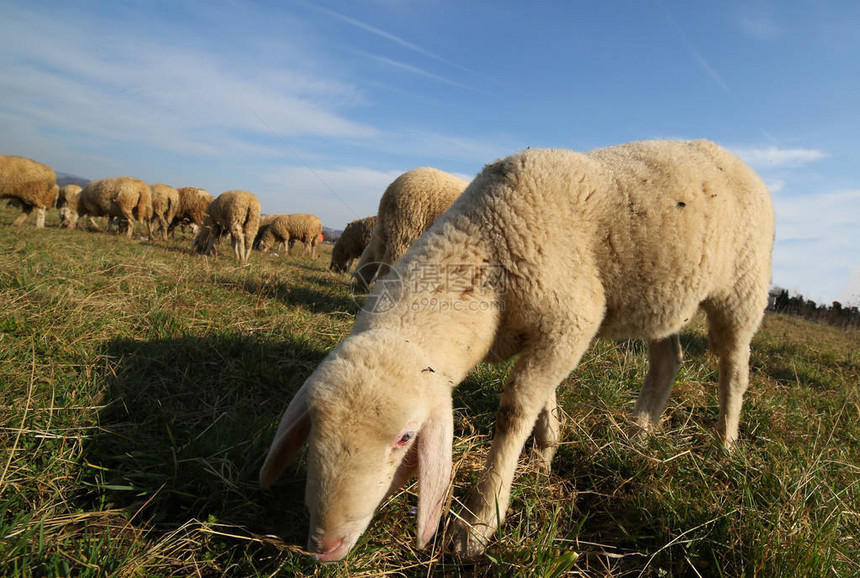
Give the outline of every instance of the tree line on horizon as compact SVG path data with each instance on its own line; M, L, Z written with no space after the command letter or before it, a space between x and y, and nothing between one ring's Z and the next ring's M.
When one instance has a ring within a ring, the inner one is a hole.
M840 301L833 301L830 305L818 304L814 301L806 299L801 295L790 295L788 290L777 287L770 291L767 310L772 312L796 316L816 322L825 323L838 328L847 329L860 329L860 310L855 306L845 307Z

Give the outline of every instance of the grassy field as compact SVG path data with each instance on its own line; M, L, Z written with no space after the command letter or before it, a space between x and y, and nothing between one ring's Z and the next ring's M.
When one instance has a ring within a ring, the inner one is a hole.
M83 231L58 230L52 214L46 230L8 227L16 212L0 209L0 576L377 576L860 576L860 335L781 316L768 316L753 345L751 385L743 412L739 450L726 456L711 436L717 415L715 357L707 352L704 321L699 317L682 336L686 358L660 432L647 438L628 439L626 419L646 370L646 354L638 341L598 341L558 392L566 415L565 435L551 475L540 474L523 456L507 524L485 558L466 565L445 554L439 544L425 551L414 550L414 484L385 501L368 531L344 563L320 567L300 551L306 540L307 516L303 505L304 463L291 467L272 491L260 491L256 477L280 413L304 379L333 346L349 332L358 309L347 288L347 278L327 271L329 248L316 260L253 254L250 266L238 268L225 249L217 259L188 255L189 240L154 243ZM498 396L510 366L479 366L456 392L454 509L475 479L489 446Z

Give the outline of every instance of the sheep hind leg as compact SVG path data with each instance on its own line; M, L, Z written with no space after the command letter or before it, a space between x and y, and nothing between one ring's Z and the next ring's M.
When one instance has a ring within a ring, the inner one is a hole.
M13 221L12 226L18 227L18 226L22 225L29 215L33 208L33 207L22 203L21 205L22 209L22 213Z
M724 304L706 302L702 304L708 316L710 346L719 357L719 413L717 431L727 451L732 449L738 437L740 415L744 396L749 384L750 343L763 315L764 305L760 309L747 307L733 308Z
M558 384L575 368L598 328L599 321L592 323L581 317L575 322L569 322L557 331L544 334L543 338L529 346L519 359L501 397L494 438L484 470L466 502L466 506L456 526L452 539L452 547L455 552L466 557L480 556L494 535L498 525L504 522L510 498L511 487L520 454L542 411L553 404L550 399ZM571 328L578 328L573 334Z
M249 230L245 230L244 253L244 261L247 262L250 258L253 247L253 243L256 233Z
M207 229L205 234L208 235L202 239L206 240L208 237L208 241L206 244L206 248L204 254L208 256L212 255L213 257L216 252L215 246L220 237L221 233L220 229L214 226ZM204 234L201 230L201 235Z
M669 397L683 357L680 343L679 334L673 334L665 339L648 341L649 368L643 386L636 403L633 414L634 424L634 435L644 431L650 431L658 424Z
M245 257L244 236L242 232L234 232L231 234L232 242L232 247L237 260L240 264L244 263Z
M157 216L157 225L160 229L160 236L163 242L167 242L167 235L168 227L167 220L162 216Z
M130 211L123 211L123 217L126 219L128 228L125 233L128 239L132 239L133 237L135 223L135 219Z
M532 449L532 456L538 467L546 473L551 472L551 462L557 450L560 439L560 423L559 410L555 391L553 391L548 400L539 414L534 429L534 445Z

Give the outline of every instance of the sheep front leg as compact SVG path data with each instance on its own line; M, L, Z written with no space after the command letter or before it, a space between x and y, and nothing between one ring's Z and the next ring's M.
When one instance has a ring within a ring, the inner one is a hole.
M649 368L634 410L634 421L637 434L641 431L650 431L653 426L657 425L664 410L669 397L682 360L682 352L678 333L664 339L649 341Z
M45 224L45 217L46 209L43 207L36 207L35 211L36 213L36 228L44 228Z
M104 230L98 223L93 215L88 215L90 226L95 231L100 233L104 231Z
M596 324L586 335L543 340L520 358L501 397L495 435L485 469L467 501L466 509L454 530L452 547L456 553L469 557L480 555L495 532L498 523L504 522L517 462L527 438L532 431L541 412L554 407L554 389L575 367L597 328ZM540 432L545 442L550 436L545 429Z

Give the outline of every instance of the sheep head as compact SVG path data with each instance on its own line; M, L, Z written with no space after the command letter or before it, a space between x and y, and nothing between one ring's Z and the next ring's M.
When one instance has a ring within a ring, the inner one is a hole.
M376 508L385 496L399 487L416 471L419 479L418 527L417 546L422 548L434 535L440 519L450 479L453 430L451 387L430 368L421 350L398 334L372 329L347 338L315 371L292 400L283 417L260 474L262 487L270 486L307 440L308 446L308 467L305 501L311 516L308 548L322 561L338 561L349 552L369 523Z
M79 216L76 210L68 205L59 209L60 225L63 228L75 229Z
M347 254L342 242L338 241L334 246L332 250L330 265L329 269L336 273L344 273L347 269L346 264L348 260Z

